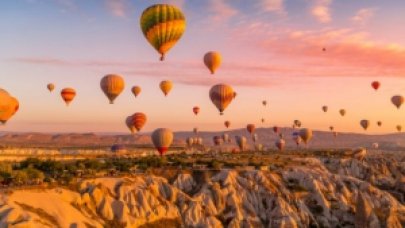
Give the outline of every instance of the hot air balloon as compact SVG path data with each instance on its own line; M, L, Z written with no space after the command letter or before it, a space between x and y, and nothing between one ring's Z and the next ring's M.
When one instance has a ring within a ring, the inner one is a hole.
M266 106L267 105L267 101L265 100L262 101L263 106Z
M218 69L221 64L221 56L219 52L211 51L204 55L204 63L209 70L210 70L211 74L214 74L217 69Z
M102 90L109 100L111 105L112 104L113 104L115 99L119 96L124 89L125 85L124 79L120 75L112 74L108 74L102 78L100 82L100 86Z
M235 91L233 94L233 98L236 98L237 94Z
M163 92L165 96L167 96L171 90L173 86L173 83L170 81L166 80L161 82L160 83L160 88L162 92Z
M257 134L253 134L252 137L253 142L257 142L258 140L258 135Z
M299 120L294 120L294 125L298 127L301 127L301 121Z
M255 130L255 125L253 124L248 124L246 127L247 131L251 134L253 134Z
M229 86L224 84L217 84L210 89L209 94L210 98L212 102L217 108L220 112L221 115L223 115L223 112L226 108L231 102L234 98L233 96L234 92L232 88L232 87Z
M263 119L262 117L261 122L264 123L265 121L264 117Z
M279 128L276 126L273 127L273 132L277 134L279 133Z
M192 137L188 137L186 140L187 145L190 147L194 144L194 139Z
M125 153L126 151L126 147L124 145L118 144L114 144L111 148L111 152L118 154L119 153Z
M134 128L138 131L140 131L143 127L145 124L147 120L147 118L145 114L140 112L136 112L138 113L134 113L131 117L131 123Z
M331 126L329 127L330 131L333 131L335 129L333 128L335 127Z
M62 88L61 95L67 106L72 102L76 95L76 91L72 88L64 88L63 90Z
M222 137L218 136L214 136L213 139L214 144L217 146L218 146L222 145L223 141Z
M231 124L230 121L225 121L224 124L226 128L229 128L230 124Z
M373 143L372 146L372 148L377 149L379 148L379 144L377 143Z
M328 110L328 106L322 106L322 108L323 112L327 112Z
M136 131L135 127L133 125L132 118L133 120L132 116L128 116L126 119L125 124L126 122L126 125L132 134Z
M197 106L195 106L194 108L193 106L193 111L195 115L199 115L198 114L200 110L201 109Z
M280 138L281 139L277 139L275 143L275 145L279 150L283 150L285 146L285 140Z
M399 95L396 95L391 98L391 102L399 109L403 103L404 101L404 97L403 97Z
M256 151L262 151L263 149L263 145L259 143L260 144L256 144L255 147Z
M304 128L300 130L299 133L300 136L305 144L306 144L312 139L313 133L312 135L312 130L311 130L307 128Z
M346 112L346 110L344 109L340 109L339 112L341 116L345 116Z
M140 94L141 90L141 87L139 86L133 86L131 89L131 90L135 97L136 97Z
M402 126L401 125L397 125L396 128L398 132L401 132L402 130Z
M203 138L199 137L197 139L197 145L203 145Z
M380 86L380 82L376 81L373 81L371 84L371 85L374 90L378 90Z
M224 133L222 136L222 138L225 143L229 143L229 139L230 139L228 134Z
M247 141L247 139L243 136L235 136L235 138L236 142L239 147L241 151L244 151L246 147Z
M293 135L293 139L295 142L298 147L299 145L302 141L302 138L300 136L298 132L294 132Z
M143 11L140 21L140 25L143 33L145 37L148 41L158 52L161 55L160 60L163 61L167 52L172 48L181 37L185 30L186 26L186 21L184 16L180 9L177 8L177 7L165 4L157 4L149 7Z
M47 88L51 93L55 88L54 84L50 83L48 85L47 83Z
M366 120L364 119L360 121L360 124L364 130L368 130L366 129L368 128L370 123L369 120Z
M196 127L194 128L193 129L194 134L198 134L198 128Z
M153 132L151 136L153 144L158 151L161 156L165 154L172 143L174 137L172 131L169 129L163 128L159 128L154 131Z
M382 122L381 121L377 121L377 124L379 127L382 126Z
M19 109L19 104L18 100L14 97L10 96L10 94L6 91L2 89L0 89L0 123L5 124Z

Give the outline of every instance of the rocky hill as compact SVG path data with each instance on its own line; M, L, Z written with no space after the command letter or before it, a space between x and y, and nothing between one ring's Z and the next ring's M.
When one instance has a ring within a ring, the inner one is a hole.
M168 170L163 168L162 175L141 174L126 178L100 178L81 181L74 191L60 188L48 189L15 190L1 195L0 210L0 227L59 227L225 227L282 227L286 228L303 227L382 227L399 228L405 226L405 158L367 157L363 160L348 158L334 158L320 157L300 158L292 156L284 159L283 165L268 165L269 170L242 170L234 169L212 170L175 170L175 175L166 175Z

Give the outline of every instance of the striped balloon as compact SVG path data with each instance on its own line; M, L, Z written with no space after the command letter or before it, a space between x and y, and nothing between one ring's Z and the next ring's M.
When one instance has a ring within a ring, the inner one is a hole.
M160 88L162 92L163 92L165 96L167 96L171 90L173 86L173 83L171 81L165 80L166 81L162 81L160 84Z
M162 128L158 128L151 134L152 141L155 147L158 151L161 156L165 154L170 146L171 146L174 137L172 132L170 129Z
M100 82L100 86L102 90L109 100L111 105L112 104L113 104L115 99L117 98L124 89L125 85L124 79L119 75L111 74L107 74L109 75L104 76Z
M138 131L140 131L143 127L145 124L147 120L146 114L139 112L136 113L132 115L131 123L134 128Z
M132 134L135 133L135 129L136 130L132 123L132 116L128 116L125 121L126 125Z
M63 90L62 88L61 95L67 106L72 102L76 95L76 91L72 88L64 88Z
M210 90L209 95L212 102L217 108L220 112L220 115L223 115L223 112L226 108L231 102L234 98L234 93L233 88L229 86L224 84L218 84L213 86Z
M166 53L172 48L181 37L185 30L186 26L186 22L185 17L181 11L177 7L165 4L157 4L149 7L143 11L140 21L140 25L143 33L145 37L148 41L158 52L161 56L160 60L163 61Z

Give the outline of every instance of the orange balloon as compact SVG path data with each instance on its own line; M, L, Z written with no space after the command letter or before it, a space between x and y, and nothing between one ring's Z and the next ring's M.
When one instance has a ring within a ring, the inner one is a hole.
M199 115L198 114L200 110L201 109L197 106L195 106L194 108L193 106L193 111L195 115Z
M67 106L73 101L76 95L76 91L72 88L64 88L63 90L62 88L61 95Z
M139 86L133 86L131 89L131 90L135 97L136 97L140 94L141 90L141 87Z

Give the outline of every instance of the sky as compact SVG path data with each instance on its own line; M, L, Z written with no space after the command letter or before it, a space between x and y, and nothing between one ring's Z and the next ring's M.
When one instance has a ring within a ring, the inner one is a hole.
M0 0L0 86L18 99L20 103L20 110L0 131L39 132L126 132L125 118L136 112L146 113L148 119L143 131L147 132L159 127L166 127L175 130L191 130L196 126L202 131L224 130L223 121L228 120L232 122L231 128L241 128L253 122L258 127L291 126L294 119L300 119L304 127L326 131L333 125L337 131L379 134L395 132L397 124L405 126L405 108L398 110L391 104L390 99L393 95L405 95L405 34L404 19L405 1L391 0L183 0L174 1L125 0ZM165 62L159 62L159 56L144 38L139 25L139 19L144 9L155 3L169 3L181 8L187 20L187 27L183 36L166 57ZM230 84L239 94L221 117L209 98L208 93L210 87L219 83ZM113 106L109 104L99 85L101 78L110 72L124 76L126 87ZM202 60L205 53L212 50L219 51L224 61L215 75L211 75ZM66 107L60 96L60 90L65 87L75 87L77 96L70 106ZM160 80L172 80L175 86L168 97L164 97L159 88ZM142 86L142 93L135 99L130 90L133 85ZM360 119L369 119L372 124L366 133L360 126ZM375 92L370 85L373 80L381 81L381 88ZM47 92L46 85L51 82L57 87L53 93ZM191 110L195 105L201 108L200 114L196 117ZM341 117L338 113L341 108L347 109L346 117ZM324 104L329 107L328 113L323 113L321 108ZM261 105L262 100L268 100L267 108ZM380 119L383 123L382 128L375 125ZM263 125L260 121L261 117L267 120Z

